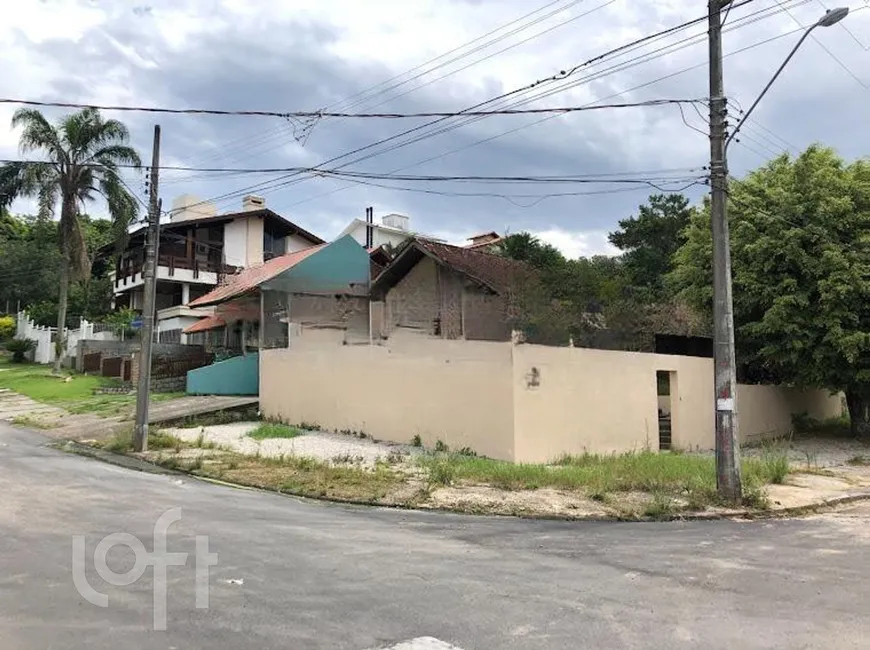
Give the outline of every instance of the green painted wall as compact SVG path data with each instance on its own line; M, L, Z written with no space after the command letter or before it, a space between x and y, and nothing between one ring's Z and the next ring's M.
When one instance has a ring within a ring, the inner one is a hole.
M369 282L370 262L368 253L350 235L346 235L312 254L294 266L262 284L262 288L268 291L292 292L301 291L323 293L328 292L343 293L348 291L352 285L365 290Z
M200 368L192 370L187 373L187 384L186 393L193 395L259 395L259 358L257 353L249 353L248 355L235 357Z

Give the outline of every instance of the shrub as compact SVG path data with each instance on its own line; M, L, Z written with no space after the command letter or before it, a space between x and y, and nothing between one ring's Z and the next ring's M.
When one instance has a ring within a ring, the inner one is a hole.
M15 317L10 316L0 316L0 341L4 341L13 337L15 333L16 327Z
M21 363L25 361L25 355L29 352L35 349L36 345L35 341L28 339L19 339L15 338L7 342L5 346L8 351L12 353L12 361L15 363Z

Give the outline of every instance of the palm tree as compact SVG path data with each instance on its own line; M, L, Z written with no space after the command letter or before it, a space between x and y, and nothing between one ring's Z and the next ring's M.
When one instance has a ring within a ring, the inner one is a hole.
M104 120L97 109L87 108L64 117L55 125L50 124L40 110L18 109L12 117L12 128L22 127L19 145L22 154L39 151L48 159L44 162L12 162L0 167L0 208L7 207L17 197L37 198L40 214L53 217L58 202L60 203L59 244L61 255L55 371L59 371L60 367L70 282L89 277L90 262L79 217L80 208L100 195L106 202L119 241L126 237L128 226L138 213L137 201L126 189L119 174L119 165L141 167L141 161L136 151L128 145L129 133L125 125L114 119Z

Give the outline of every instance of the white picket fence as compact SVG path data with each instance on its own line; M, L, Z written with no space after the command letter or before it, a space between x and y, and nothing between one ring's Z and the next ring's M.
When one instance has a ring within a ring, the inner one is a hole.
M56 356L54 338L57 328L36 325L24 311L17 313L16 330L16 338L33 340L36 344L34 352L34 361L38 363L49 364L54 362ZM78 342L84 340L96 340L111 341L120 339L111 331L103 328L100 324L96 324L82 318L78 329L65 328L64 332L65 342L63 357L67 357L75 354Z

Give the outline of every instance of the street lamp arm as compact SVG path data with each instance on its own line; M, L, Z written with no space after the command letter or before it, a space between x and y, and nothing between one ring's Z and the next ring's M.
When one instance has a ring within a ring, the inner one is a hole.
M752 112L763 98L770 88L804 42L809 36L815 28L819 26L819 23L815 23L807 29L778 69L757 98L743 116L726 140L725 145L726 152L728 146L735 137Z

